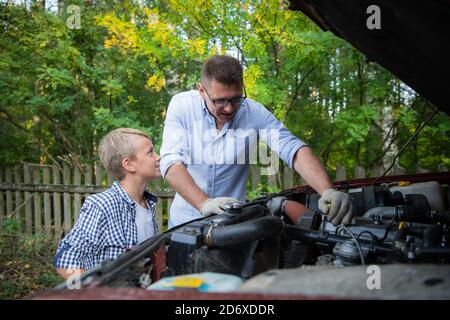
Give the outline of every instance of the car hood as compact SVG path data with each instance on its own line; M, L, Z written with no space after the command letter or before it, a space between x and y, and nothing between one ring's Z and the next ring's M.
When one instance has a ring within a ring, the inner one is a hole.
M370 60L378 63L420 94L442 111L450 115L450 61L450 29L447 24L450 19L450 1L446 0L394 0L291 0L290 9L301 11L318 25L323 31L330 31L349 42ZM366 12L371 5L377 5L380 10L380 29L368 29L367 24L368 18L372 15L373 11Z

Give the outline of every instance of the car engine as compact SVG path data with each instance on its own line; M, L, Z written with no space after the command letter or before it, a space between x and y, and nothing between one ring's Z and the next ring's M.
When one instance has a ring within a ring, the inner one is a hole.
M96 287L100 286L145 288L165 277L210 272L237 276L249 282L260 274L264 276L270 270L299 270L303 268L323 268L344 269L373 264L384 266L404 265L413 266L427 265L436 266L450 263L450 231L449 192L448 185L433 181L419 183L395 182L352 188L340 188L351 196L356 216L351 225L332 225L318 209L319 195L310 189L301 187L274 194L267 195L246 203L238 202L225 204L225 213L198 219L170 229L158 236L148 240L112 261L106 262L82 274L80 281L80 287ZM403 273L405 269L396 268L396 272ZM67 289L67 282L58 287Z
M260 198L248 203L228 203L223 214L189 223L173 232L167 254L167 275L177 275L209 271L238 275L245 279L270 269L295 268L305 265L331 265L342 267L363 264L416 263L450 263L449 230L450 216L447 207L447 189L436 181L422 183L410 184L405 182L378 185L346 190L353 199L356 215L352 225L346 226L336 226L326 220L326 216L318 210L319 195L315 193L289 191Z

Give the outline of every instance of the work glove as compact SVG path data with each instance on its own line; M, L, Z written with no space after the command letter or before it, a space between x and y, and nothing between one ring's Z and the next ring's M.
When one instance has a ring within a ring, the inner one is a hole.
M271 214L275 214L281 210L282 213L284 211L283 204L287 199L288 198L279 196L277 197L271 198L267 203L266 205L271 213Z
M218 197L214 198L210 198L203 203L201 207L200 211L203 216L208 216L212 214L220 214L224 212L224 208L223 208L226 203L233 202L238 202L239 200L235 198L229 197Z
M331 188L324 191L321 198L319 200L318 207L323 213L327 215L327 220L336 225L340 224L347 225L354 221L353 205L351 197L346 193Z

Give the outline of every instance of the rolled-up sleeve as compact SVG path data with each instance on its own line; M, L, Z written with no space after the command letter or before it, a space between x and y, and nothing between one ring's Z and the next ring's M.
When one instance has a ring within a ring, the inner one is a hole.
M95 258L98 253L105 245L105 238L102 233L107 229L105 225L106 222L100 208L87 197L80 211L79 218L71 231L62 241L53 260L53 264L56 268L73 269L81 268L86 270L95 266Z
M306 145L304 142L295 136L269 111L265 107L261 106L262 120L260 127L260 138L267 143L271 150L276 152L283 161L292 169L295 155L298 150Z
M182 119L182 114L183 110L180 99L174 96L169 104L164 125L163 140L160 152L161 159L160 162L160 168L162 177L165 178L168 170L174 163L181 162L186 164L189 160L188 156L187 131Z

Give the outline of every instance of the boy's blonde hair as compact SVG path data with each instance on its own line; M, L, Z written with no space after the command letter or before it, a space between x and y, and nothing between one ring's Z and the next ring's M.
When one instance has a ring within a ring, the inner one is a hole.
M102 138L99 147L99 155L102 163L112 177L117 180L121 180L125 177L126 173L122 165L122 160L126 158L134 159L136 155L136 145L131 137L136 136L136 135L146 137L151 141L151 137L143 131L130 128L119 128L110 132Z

